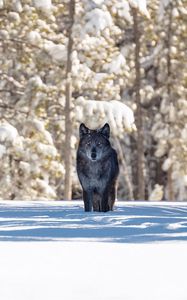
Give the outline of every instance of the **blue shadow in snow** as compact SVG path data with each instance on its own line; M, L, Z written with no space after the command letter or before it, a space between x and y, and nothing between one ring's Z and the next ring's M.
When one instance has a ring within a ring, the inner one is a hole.
M187 205L177 205L172 206L158 205L134 205L128 204L126 207L118 204L114 212L104 213L87 213L83 212L83 206L74 204L64 205L62 202L53 206L47 204L41 205L35 204L28 206L23 204L22 207L0 203L0 241L59 241L64 240L73 241L77 240L86 241L114 242L123 243L146 243L168 241L187 241Z

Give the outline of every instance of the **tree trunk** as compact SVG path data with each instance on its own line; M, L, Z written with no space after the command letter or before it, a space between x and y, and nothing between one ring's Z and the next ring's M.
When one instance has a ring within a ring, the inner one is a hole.
M121 162L123 170L124 177L127 185L129 199L127 200L134 200L133 189L132 183L129 175L127 166L125 158L123 154L122 148L118 139L119 138L115 138L115 142L117 146L120 160L121 160Z
M167 57L167 90L168 96L171 102L173 101L172 96L171 90L172 86L171 78L172 74L171 67L171 47L172 29L172 10L173 8L172 1L169 5L168 9L169 11L169 18L168 29L167 42L166 42L168 50ZM168 200L174 201L173 181L172 176L172 168L171 166L167 173L167 182L168 196Z
M70 21L68 37L67 61L66 72L66 89L65 116L65 154L64 152L65 160L65 180L64 195L64 199L69 200L73 199L72 198L72 159L71 146L72 126L71 114L72 106L72 77L71 79L72 63L71 56L73 47L72 28L74 23L75 7L75 0L71 0L69 4L69 15Z
M136 98L137 110L136 114L137 134L137 157L138 167L137 165L138 171L138 200L144 200L145 198L145 184L144 171L145 167L144 160L144 144L143 123L143 113L141 105L140 88L141 79L140 76L140 34L138 20L138 14L136 9L133 9L134 28L135 48L135 67L136 75L135 82Z

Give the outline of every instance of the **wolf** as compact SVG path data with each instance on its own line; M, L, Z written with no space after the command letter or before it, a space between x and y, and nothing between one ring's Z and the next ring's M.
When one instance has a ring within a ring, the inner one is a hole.
M77 151L76 165L78 177L83 190L83 194L84 208L85 211L98 211L105 212L113 210L114 205L116 196L116 187L117 179L119 172L119 167L117 155L116 151L112 148L109 140L110 134L110 127L107 122L102 128L93 130L86 127L85 124L81 123L79 129L79 135L80 139Z

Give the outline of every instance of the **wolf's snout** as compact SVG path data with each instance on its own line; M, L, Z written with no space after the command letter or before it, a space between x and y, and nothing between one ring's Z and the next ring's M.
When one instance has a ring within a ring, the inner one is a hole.
M96 156L96 152L91 152L91 157L94 161L95 160L97 155Z
M97 155L96 153L96 149L94 146L91 150L91 159L94 160L95 160Z

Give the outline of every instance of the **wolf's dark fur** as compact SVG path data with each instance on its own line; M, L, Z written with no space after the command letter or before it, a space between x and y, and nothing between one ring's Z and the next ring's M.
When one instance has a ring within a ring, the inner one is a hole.
M83 191L83 195L84 205L85 211L92 211L90 210L106 212L106 211L113 210L116 194L116 182L119 170L117 155L116 151L111 147L109 139L110 133L110 126L106 123L101 129L93 130L89 129L82 123L79 128L80 140L77 152L77 171L78 175Z

